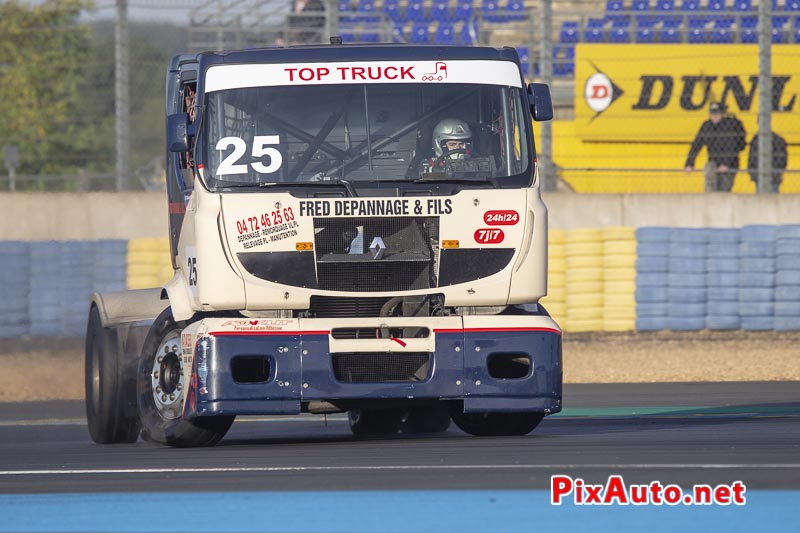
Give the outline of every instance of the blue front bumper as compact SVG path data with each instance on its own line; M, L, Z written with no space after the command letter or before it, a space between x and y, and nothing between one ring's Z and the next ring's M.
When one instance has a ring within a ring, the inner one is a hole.
M351 383L337 380L333 368L329 332L308 330L263 333L223 332L206 333L197 337L191 388L185 411L185 416L291 414L301 413L301 404L312 401L363 401L362 406L372 400L422 400L427 399L464 400L464 412L515 411L557 412L561 410L562 384L562 352L560 330L548 327L494 327L434 329L434 349L427 379L409 382ZM487 360L494 354L517 354L529 357L532 363L528 376L512 379L501 379L490 376ZM270 369L267 380L257 383L239 383L233 379L232 359L244 356L266 356Z

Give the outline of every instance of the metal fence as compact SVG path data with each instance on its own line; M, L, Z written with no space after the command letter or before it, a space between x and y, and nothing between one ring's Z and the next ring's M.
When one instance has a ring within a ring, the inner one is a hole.
M608 14L612 3L601 0L546 0L521 6L511 0L401 0L249 0L100 0L96 2L47 0L43 2L0 2L0 41L7 56L0 59L0 149L4 149L5 172L0 169L0 190L150 190L164 188L164 72L171 55L184 52L327 42L330 35L342 35L346 41L377 42L421 42L513 46L519 50L527 79L550 82L556 106L556 122L539 130L539 160L558 181L558 189L580 192L700 192L707 190L753 191L759 158L748 158L753 135L762 124L748 126L742 150L737 152L741 170L733 176L716 176L706 167L706 147L687 173L691 137L641 150L633 143L616 141L609 135L607 151L581 141L576 135L586 80L576 78L576 45L589 41L618 42L622 18L627 18L628 43L634 43L645 19L655 42L669 31L677 34L677 42L692 40L690 14L674 12L669 21L655 19L659 14L648 0L628 0L616 2L621 11ZM784 171L773 155L774 169L763 168L766 185L780 172L783 192L800 192L800 138L787 137L788 168ZM752 13L737 12L727 26L733 43L752 38ZM709 19L702 29L707 43L717 23ZM790 23L781 26L781 38L792 39ZM35 86L44 88L38 95L16 98ZM40 16L46 10L65 12L60 18ZM458 19L459 9L468 9L468 15ZM696 129L708 117L697 118Z

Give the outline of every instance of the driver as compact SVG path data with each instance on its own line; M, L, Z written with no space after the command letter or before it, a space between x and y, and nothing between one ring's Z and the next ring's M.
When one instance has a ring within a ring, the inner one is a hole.
M467 159L471 156L472 133L468 124L464 121L454 118L446 118L438 123L433 130L432 143L435 156L427 158L422 161L422 167L423 173L429 173L445 167L445 159Z

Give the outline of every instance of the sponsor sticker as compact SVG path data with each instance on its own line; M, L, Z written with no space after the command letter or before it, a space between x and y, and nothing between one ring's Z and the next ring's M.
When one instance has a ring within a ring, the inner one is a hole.
M488 225L516 225L519 221L519 212L512 210L494 210L492 211L487 211L484 215L484 223Z
M484 244L496 244L501 243L504 239L504 232L498 228L483 228L475 231L474 238L477 243Z

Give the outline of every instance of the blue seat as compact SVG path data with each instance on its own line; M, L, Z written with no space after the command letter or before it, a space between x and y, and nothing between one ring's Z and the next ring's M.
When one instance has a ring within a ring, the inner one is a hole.
M405 14L405 19L407 20L419 22L424 21L426 16L425 11L422 0L413 0L408 3Z
M706 30L707 20L702 17L698 18L690 18L689 20L687 32L687 39L689 43L707 43L707 35Z
M425 44L429 42L428 24L425 22L417 22L412 27L410 35L409 42L413 44Z
M784 7L784 12L800 12L800 0L786 0Z
M734 0L732 7L733 12L749 12L753 10L752 0Z
M529 48L525 46L521 46L516 48L518 54L520 59L521 68L524 76L529 76L529 65L530 55Z
M670 12L675 10L675 0L656 0L654 7L654 11Z
M726 10L726 4L725 0L709 0L706 9L709 11L717 11L717 12Z
M432 5L430 11L430 19L436 21L450 21L452 17L450 12L449 3L445 0L436 0Z
M683 0L681 4L680 10L684 12L695 12L700 10L700 0Z
M375 7L374 0L360 0L357 5L357 10L358 20L362 22L379 22L381 18L377 15L377 11Z
M624 0L607 0L606 5L606 20L613 23L620 21L628 18L623 1Z
M584 42L598 43L606 41L605 28L606 21L603 19L589 18L586 23L586 26L584 32Z
M506 7L506 20L511 21L519 21L527 19L527 15L524 3L520 0L509 0Z
M800 43L800 16L794 18L794 21L792 35L793 37L792 42L796 43Z
M454 13L454 20L463 20L465 21L471 19L473 15L473 0L458 0Z
M659 38L659 41L663 43L678 43L682 42L681 21L679 18L664 20Z
M563 21L560 32L559 39L561 43L577 43L579 39L578 30L578 21Z
M553 47L553 76L564 77L573 76L575 67L575 48L571 45L562 45Z
M740 27L740 41L743 43L758 43L758 38L757 28L758 24L758 16L747 16L741 18Z
M403 14L400 9L398 0L384 0L382 7L382 11L386 17L393 21L397 22L403 19Z
M786 16L772 16L772 42L777 44L789 42L788 41L785 28L788 24L790 18Z
M733 23L733 18L721 18L716 20L715 20L709 36L709 42L714 43L733 43L733 33L732 31Z
M405 23L400 21L396 21L392 26L392 42L397 43L403 43L407 42L406 34L405 29Z
M357 40L355 34L348 32L340 32L340 37L342 38L342 42L345 43L353 43L357 42Z
M505 22L505 14L501 11L498 0L483 0L481 7L481 15L484 20L490 22Z
M455 40L453 24L449 22L440 22L437 28L436 32L434 36L434 44L441 44L445 45L454 44Z
M643 20L638 20L636 28L635 41L638 43L651 43L656 42L656 31L655 27L657 22L651 18L648 18Z
M612 25L609 35L609 43L626 43L630 42L631 35L630 34L630 22L628 18L623 20L615 21Z
M361 34L361 42L368 43L377 43L381 42L380 34L376 32L366 32Z

